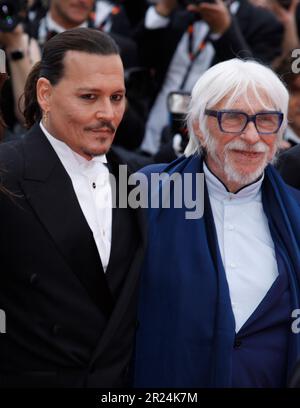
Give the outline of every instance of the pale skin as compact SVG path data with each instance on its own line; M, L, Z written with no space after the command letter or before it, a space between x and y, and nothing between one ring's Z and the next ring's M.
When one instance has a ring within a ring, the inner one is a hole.
M234 171L241 175L248 175L256 172L258 168L264 168L272 159L277 151L278 143L276 134L268 135L259 135L255 127L254 123L250 122L244 131L238 135L227 133L223 133L219 128L216 118L212 117L207 117L207 127L210 135L215 139L216 145L216 160L208 153L206 159L207 164L210 169L225 185L229 191L234 193L244 186L244 184L230 180L224 170L224 148L230 142L235 139L243 141L249 150L258 143L261 142L268 147L267 152L250 152L246 150L242 150L235 149L228 152L228 159ZM247 113L252 114L265 110L255 98L250 98L250 105L243 99L238 100L230 107L226 106L227 97L225 98L212 108L216 110L225 109L236 109ZM194 125L194 132L205 149L206 144L204 135L199 128L197 122Z
M106 56L76 51L67 51L64 60L64 77L54 86L45 78L40 78L37 83L37 94L38 102L44 114L47 113L47 119L43 119L43 123L46 128L53 136L67 144L71 149L89 161L95 156L107 153L113 141L117 127L121 121L125 110L125 90L123 66L119 55L110 55Z

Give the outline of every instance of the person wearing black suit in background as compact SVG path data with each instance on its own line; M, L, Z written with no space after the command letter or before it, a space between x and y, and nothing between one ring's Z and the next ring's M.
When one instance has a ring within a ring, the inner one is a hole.
M0 165L2 170L2 184L13 194L13 198L2 195L0 201L1 232L0 308L6 313L7 331L0 336L0 387L121 387L129 384L130 363L136 326L136 294L139 268L142 261L145 244L143 214L138 210L112 205L112 187L108 172L115 176L118 188L119 158L110 147L125 109L125 93L123 68L116 44L108 35L94 29L83 28L65 31L46 42L41 62L34 67L27 81L25 91L25 118L30 129L23 139L0 145Z
M233 58L253 58L258 61L269 65L281 52L281 46L283 31L282 26L271 12L254 6L246 0L208 0L199 4L190 5L188 10L181 5L188 3L184 0L158 0L155 5L147 10L144 21L137 27L134 38L138 43L141 61L144 65L149 67L154 74L154 82L151 107L141 148L146 152L153 154L158 153L162 129L168 124L167 99L169 92L181 90L190 93L197 80L211 65Z
M280 155L276 166L285 182L295 188L300 189L300 143L298 145L289 149Z

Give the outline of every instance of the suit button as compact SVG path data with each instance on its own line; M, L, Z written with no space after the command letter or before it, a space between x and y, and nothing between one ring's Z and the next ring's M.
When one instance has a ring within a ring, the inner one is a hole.
M54 335L58 335L61 331L61 326L57 324L54 324L52 328L52 332Z
M234 348L237 349L241 347L242 343L241 339L240 338L236 338L234 342Z
M136 330L138 330L140 326L140 322L138 320L135 322L135 326Z
M33 273L30 277L30 284L32 285L36 285L38 282L38 275L35 273Z

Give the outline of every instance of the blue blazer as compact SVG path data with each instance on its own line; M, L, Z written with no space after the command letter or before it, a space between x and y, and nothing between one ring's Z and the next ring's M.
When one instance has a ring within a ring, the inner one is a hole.
M218 246L215 228L206 189L204 189L204 216L198 219L186 219L185 214L188 208L175 208L172 204L174 189L170 188L171 206L168 210L161 207L149 209L148 220L149 225L148 248L142 272L139 308L139 329L137 333L135 363L135 387L231 387L232 360L231 355L235 337L235 327L228 287ZM263 187L263 204L268 210L269 225L280 231L282 243L286 251L293 308L299 308L300 246L300 193L284 184L280 177L272 167L268 166ZM150 179L151 173L188 174L203 173L202 158L195 155L187 158L183 157L168 165L153 165L141 170ZM291 345L289 353L289 373L300 354L300 336L291 333ZM194 191L196 181L195 176L191 184ZM157 194L159 190L151 191L150 195Z

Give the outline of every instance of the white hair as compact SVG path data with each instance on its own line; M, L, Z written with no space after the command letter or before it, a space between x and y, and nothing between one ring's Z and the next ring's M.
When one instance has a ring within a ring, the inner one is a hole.
M185 151L185 155L188 156L197 152L201 153L201 147L199 139L195 134L193 129L193 125L198 125L207 142L209 136L206 124L207 118L205 114L205 109L211 109L225 97L229 97L226 104L227 109L240 97L244 97L247 103L251 106L249 99L249 91L253 94L265 109L274 109L284 113L284 119L278 134L278 140L281 138L287 125L287 119L288 101L289 97L287 89L277 75L269 68L254 61L237 59L231 59L213 66L204 73L198 80L193 89L189 108L187 116L187 124L189 131L190 139Z

